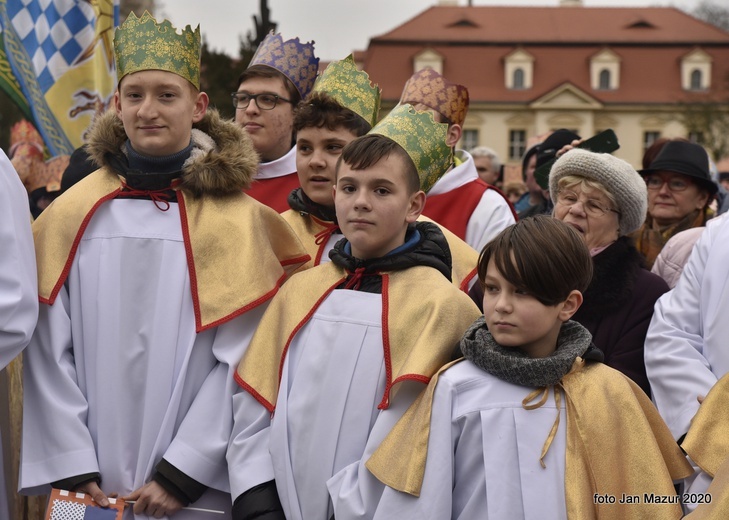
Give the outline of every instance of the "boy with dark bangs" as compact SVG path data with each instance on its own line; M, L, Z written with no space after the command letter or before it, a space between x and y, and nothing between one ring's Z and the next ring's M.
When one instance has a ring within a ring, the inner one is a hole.
M343 236L337 225L334 207L333 187L335 182L335 168L343 148L354 139L367 133L376 122L380 104L380 89L376 86L372 86L367 73L357 70L354 58L350 55L343 60L331 63L317 79L311 94L297 107L293 125L296 133L296 166L300 187L291 191L287 200L291 209L281 214L302 240L311 258L305 268L329 261L328 253Z
M591 257L580 236L570 227L548 216L539 216L521 221L503 231L483 249L479 261L479 276L484 288L483 315L465 332L460 345L465 358L443 368L379 446L369 444L361 463L346 469L342 478L358 485L356 492L340 493L336 517L380 518L467 519L537 518L552 519L610 519L681 518L682 512L673 484L692 470L646 394L626 376L600 363L601 355L586 329L570 319L582 302L582 291L588 286L592 272ZM672 497L670 503L645 497Z
M242 389L234 396L235 426L228 454L235 519L246 518L264 509L256 498L266 495L270 500L264 510L273 511L280 496L279 513L289 519L330 518L334 511L328 490L338 486L336 472L359 460L371 434L382 438L432 375L450 356L456 341L479 312L469 297L450 282L450 253L444 236L436 224L417 221L426 198L423 189L431 185L452 154L445 141L447 126L434 122L430 114L416 112L408 105L398 107L368 133L345 146L337 168L334 200L338 225L345 237L332 250L331 261L295 275L272 301L235 377ZM393 414L383 416L385 408Z

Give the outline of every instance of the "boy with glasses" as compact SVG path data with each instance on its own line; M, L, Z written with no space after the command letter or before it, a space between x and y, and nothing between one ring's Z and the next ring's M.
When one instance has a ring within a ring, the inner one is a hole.
M291 190L299 186L296 167L295 133L293 127L295 106L312 90L318 70L319 59L314 56L314 42L301 43L298 38L284 41L280 34L270 33L260 44L248 67L239 77L237 91L231 95L236 108L235 121L247 131L261 160L253 183L246 193L280 213L288 209L287 198Z

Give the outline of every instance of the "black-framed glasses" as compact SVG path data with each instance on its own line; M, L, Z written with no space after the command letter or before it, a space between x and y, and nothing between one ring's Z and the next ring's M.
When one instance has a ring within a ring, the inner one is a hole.
M577 194L570 190L563 190L558 193L557 199L557 203L566 207L571 207L580 202L582 202L584 211L587 215L595 217L600 217L609 212L613 212L620 215L620 212L611 208L603 207L599 201L592 199L581 200Z
M261 110L271 110L275 108L280 100L281 101L292 103L292 101L275 94L268 93L250 94L243 92L235 92L231 94L233 106L237 109L246 109L250 105L251 99L255 101L257 107Z
M673 192L685 191L691 184L690 182L679 177L674 177L667 180L658 175L649 175L645 177L647 189L652 190L660 190L664 184L667 184L669 190Z

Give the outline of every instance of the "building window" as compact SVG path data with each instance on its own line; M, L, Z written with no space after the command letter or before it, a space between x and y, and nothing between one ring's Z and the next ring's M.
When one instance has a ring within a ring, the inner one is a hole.
M513 77L513 89L524 89L524 71L521 67L514 70Z
M611 90L611 77L609 69L602 69L599 74L599 90Z
M443 72L444 57L439 53L429 48L420 52L414 57L413 66L413 72L417 72L426 68L431 68L440 74L444 73Z
M660 138L660 132L654 131L645 131L644 134L643 143L643 147L644 151L648 149L656 140Z
M620 88L621 57L616 53L609 49L604 49L590 57L590 84L592 89L597 90L616 90Z
M711 89L711 82L713 58L701 49L697 49L684 56L681 60L681 85L684 90L691 91L705 91Z
M478 130L470 129L464 129L462 137L462 143L461 148L468 151L478 146L479 144L479 134Z
M701 70L696 69L691 72L690 83L690 90L703 90L702 79L702 74Z
M526 130L511 130L509 133L509 160L520 160L526 151Z
M516 49L510 53L505 57L504 68L504 79L506 88L514 90L527 90L532 88L533 84L534 62L534 57L530 54L522 49Z

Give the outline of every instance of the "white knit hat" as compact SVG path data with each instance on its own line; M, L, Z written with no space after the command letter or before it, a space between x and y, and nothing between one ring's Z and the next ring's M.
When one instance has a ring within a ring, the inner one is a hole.
M586 178L601 184L615 199L619 216L619 232L621 236L627 235L640 228L645 219L647 210L647 190L645 181L631 165L625 161L606 153L596 153L582 149L576 148L569 151L557 159L550 171L549 182L550 195L555 205L557 200L559 180L565 176L572 175Z

